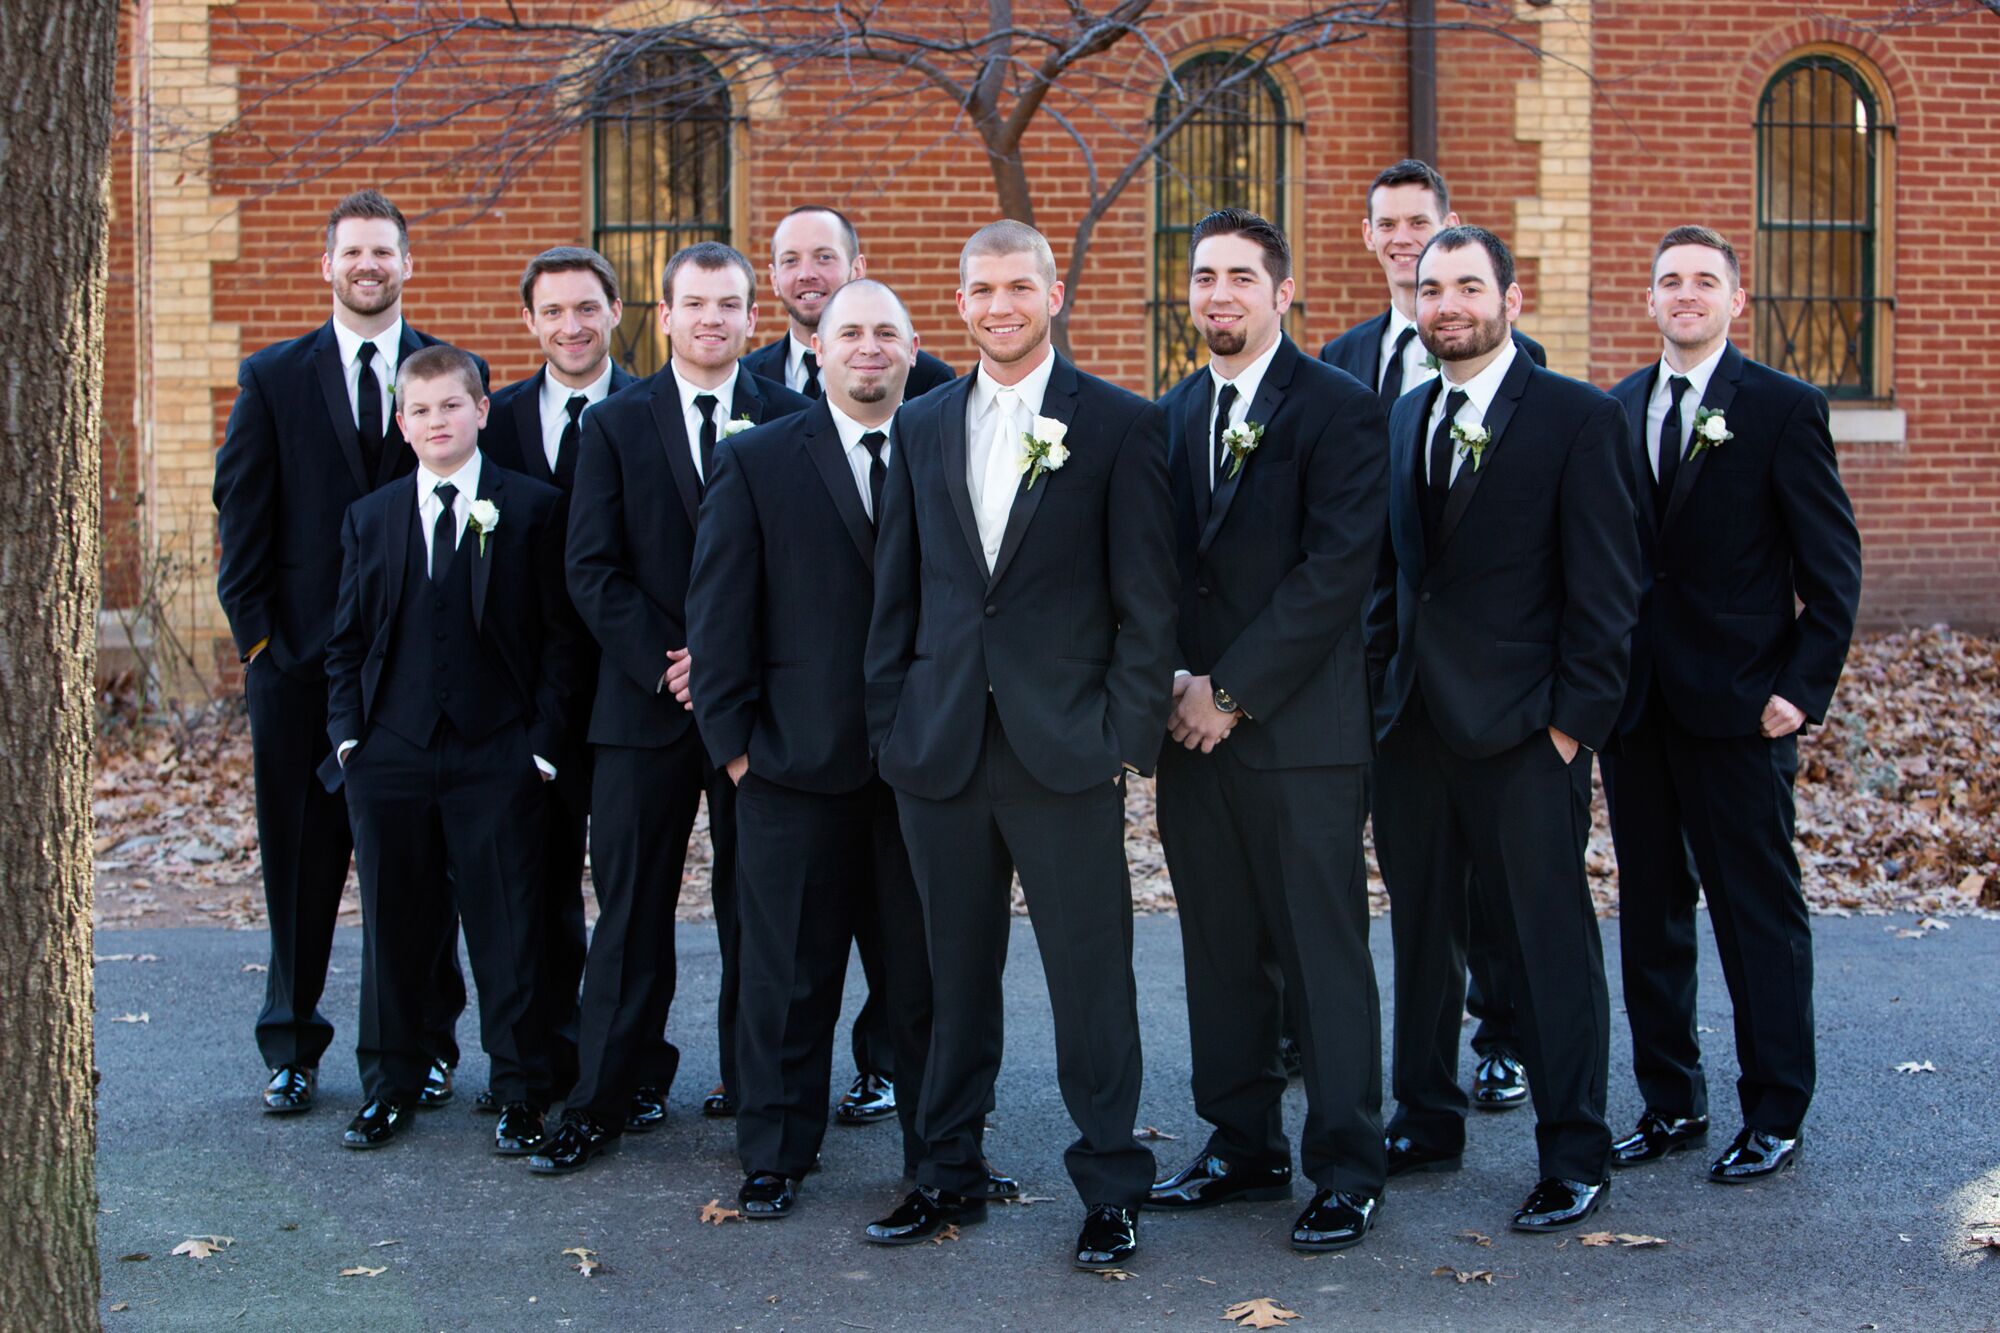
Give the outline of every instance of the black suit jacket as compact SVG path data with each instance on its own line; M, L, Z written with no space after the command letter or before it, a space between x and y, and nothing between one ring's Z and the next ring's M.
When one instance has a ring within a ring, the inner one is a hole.
M1348 373L1372 389L1376 388L1383 340L1390 325L1390 311L1386 311L1356 325L1326 343L1321 350L1319 359ZM1537 366L1547 367L1546 349L1517 329L1511 333L1516 347L1527 354Z
M956 375L949 364L926 352L918 350L905 386L904 397L906 401L952 381ZM781 386L786 386L786 363L789 338L788 334L747 354L741 360L755 375Z
M238 392L215 463L213 497L218 513L218 593L241 658L267 637L270 660L284 673L305 680L320 680L341 572L338 538L347 506L385 483L414 471L415 462L392 416L386 423L379 471L366 476L335 331L331 319L310 334L264 348L240 363ZM439 341L404 322L398 359Z
M479 639L516 695L535 752L560 767L576 723L573 707L580 671L578 652L580 635L562 586L560 553L567 529L567 501L560 491L486 461L482 464L478 496L498 507L501 522L482 542L469 523L455 559L471 558L472 615ZM333 630L324 652L329 691L328 736L335 747L347 739L363 739L375 709L377 686L396 644L394 630L409 560L424 560L422 541L412 533L417 500L414 475L407 475L350 505L341 529L342 566ZM330 755L320 773L330 791L341 785L338 760Z
M487 425L481 432L479 446L484 456L504 467L550 485L557 484L547 458L542 435L540 396L547 372L546 364L530 376L498 390L492 395ZM609 392L615 394L637 382L637 378L613 362Z
M1477 469L1468 458L1429 543L1420 510L1425 429L1441 377L1402 396L1391 411L1389 527L1368 626L1369 671L1377 680L1377 736L1387 735L1418 685L1427 711L1445 744L1466 758L1492 757L1551 724L1589 747L1600 748L1611 734L1624 700L1630 640L1638 605L1637 545L1630 494L1619 462L1626 445L1619 406L1605 394L1516 357L1484 419L1492 438Z
M1762 711L1771 694L1785 698L1815 722L1823 721L1850 645L1861 587L1860 538L1850 503L1839 477L1824 395L1817 388L1746 358L1732 343L1725 350L1699 405L1723 413L1732 439L1682 460L1662 523L1655 525L1655 483L1646 441L1646 419L1659 362L1626 378L1612 392L1627 411L1629 448L1620 455L1633 496L1641 561L1642 603L1622 732L1637 722L1653 680L1678 724L1694 734L1712 737L1757 735Z
M1350 375L1312 360L1283 336L1246 418L1265 426L1260 442L1234 477L1221 470L1211 497L1208 478L1212 376L1204 367L1164 395L1180 577L1179 638L1181 665L1227 690L1246 712L1225 743L1248 766L1265 769L1365 763L1373 754L1373 731L1363 647L1363 614L1376 570L1387 509L1387 421L1376 393Z
M837 793L858 789L875 775L868 747L862 666L873 599L875 534L829 407L818 401L810 409L732 438L718 453L716 469L701 509L688 606L689 647L698 667L691 680L696 719L708 752L718 767L747 752L752 773L781 785L808 792Z
M590 743L650 748L671 744L685 733L692 717L659 683L668 665L666 651L687 646L685 606L702 486L691 455L676 379L668 366L603 401L584 414L567 549L568 587L578 613L602 652L588 732ZM738 373L730 414L760 424L807 408L810 400L749 373Z
M1171 702L1176 588L1162 412L1152 404L1056 358L1041 413L1068 424L1066 465L1018 488L992 574L988 574L967 481L967 408L973 375L902 407L878 527L875 604L866 657L868 717L881 774L892 786L929 799L946 799L966 787L979 756L989 694L1017 756L1039 783L1069 794L1117 777L1123 763L1148 772L1156 759Z

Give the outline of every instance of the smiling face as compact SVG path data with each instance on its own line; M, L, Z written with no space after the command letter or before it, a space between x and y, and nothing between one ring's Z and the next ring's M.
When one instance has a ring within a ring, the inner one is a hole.
M1731 321L1742 314L1747 304L1747 293L1733 278L1724 253L1709 246L1683 243L1664 250L1655 262L1652 284L1647 293L1647 309L1666 341L1699 362L1726 338Z
M809 211L791 215L781 222L773 238L773 257L770 273L775 289L795 329L808 333L817 328L828 300L844 283L865 275L865 257L848 253L847 234L833 215L822 211Z
M1362 234L1365 246L1375 255L1391 287L1407 292L1414 290L1417 282L1417 264L1425 246L1438 229L1459 224L1456 212L1439 216L1436 195L1421 182L1379 186L1370 193L1369 215L1363 222Z
M549 363L570 387L585 387L602 373L609 351L609 340L622 315L622 302L608 298L601 280L588 269L543 272L535 278L531 306L523 310L524 323L535 337Z
M1481 244L1468 244L1448 251L1434 246L1424 256L1417 285L1417 325L1421 342L1441 363L1462 365L1473 374L1489 362L1510 336L1512 323L1519 316L1522 294L1517 284L1498 287L1491 257Z
M477 446L478 434L487 422L489 400L457 373L449 373L433 378L403 376L396 393L397 423L420 463L436 475L448 476L468 462Z
M721 378L743 352L755 327L756 309L744 271L731 264L709 270L689 262L675 273L671 298L659 306L660 328L669 341L673 360L682 364L683 374L693 367Z
M1262 246L1240 232L1208 236L1195 248L1190 276L1189 298L1192 320L1212 353L1221 358L1260 355L1278 337L1280 320L1293 300L1294 282L1290 277L1274 285Z
M398 306L403 287L412 272L412 258L403 248L401 235L393 220L379 218L343 218L335 228L332 250L322 255L322 277L331 285L337 305L364 319L386 314Z
M881 415L880 404L892 410L901 400L917 345L903 308L892 295L874 283L863 282L829 303L812 344L820 361L823 382L830 398L849 414L874 425Z
M1039 257L1025 250L1001 254L969 254L962 259L962 285L956 295L957 307L984 359L999 367L1034 359L1048 342L1052 318L1062 309L1063 282L1048 280Z

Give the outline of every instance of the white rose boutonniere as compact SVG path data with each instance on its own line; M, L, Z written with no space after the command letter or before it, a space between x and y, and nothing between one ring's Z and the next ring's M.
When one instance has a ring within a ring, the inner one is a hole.
M1690 460L1698 456L1705 450L1713 449L1733 439L1733 435L1728 429L1725 416L1722 411L1705 407L1697 407L1693 436L1688 455Z
M1023 435L1025 450L1020 467L1021 472L1027 476L1027 488L1031 489L1041 474L1061 469L1069 458L1069 450L1063 442L1067 431L1067 424L1059 420L1038 415L1033 418L1032 428Z
M732 437L742 432L753 428L756 423L746 416L740 416L724 423L721 434L724 439Z
M1243 425L1230 427L1224 431L1222 440L1231 457L1231 463L1227 475L1232 479L1239 475L1249 455L1258 448L1265 429L1263 423L1247 420Z
M1456 442L1458 454L1469 461L1475 472L1481 468L1484 453L1492 441L1491 432L1483 426L1467 426L1454 421L1450 431L1451 438Z
M479 556L484 557L487 538L496 529L500 521L500 511L492 501L485 499L475 499L469 504L468 521L479 536Z

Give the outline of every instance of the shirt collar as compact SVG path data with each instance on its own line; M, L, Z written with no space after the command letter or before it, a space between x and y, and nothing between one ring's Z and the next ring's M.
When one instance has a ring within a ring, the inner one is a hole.
M871 427L858 422L828 400L826 400L844 450L851 454L855 449L860 448L862 435L872 430L878 430L893 436L893 415L890 422L878 427Z
M1246 411L1256 395L1263 379L1284 339L1282 332L1272 343L1270 347L1232 380L1224 378L1213 360L1209 363L1209 372L1216 392L1225 384L1234 384L1238 394L1238 401L1244 403Z
M1406 316L1392 305L1388 313L1388 323L1384 332L1383 343L1385 347L1392 348L1400 337L1404 329L1415 329L1416 325L1414 320Z
M1690 387L1683 400L1700 403L1728 345L1726 340L1712 354L1686 372L1685 376L1689 381ZM1666 397L1669 377L1683 373L1673 369L1663 355L1655 378L1654 395L1657 399Z
M545 416L566 409L569 398L580 393L586 398L588 405L595 405L608 396L613 370L611 359L607 357L605 365L599 376L590 384L581 389L573 389L561 383L548 368L544 368L540 397Z
M1031 416L1042 416L1042 407L1056 360L1056 355L1052 348L1041 364L1011 388ZM972 418L978 420L986 415L1002 387L990 378L982 361L975 373L970 405Z
M377 363L392 369L397 363L397 353L402 338L403 322L400 317L388 328L370 340L350 329L336 317L332 321L343 365L352 364L363 341L371 341L377 346Z
M802 342L793 334L788 331L787 339L786 365L788 374L802 366L804 356L812 351L809 343Z
M668 364L677 385L684 411L694 411L696 396L706 393L714 395L725 412L733 411L736 384L740 369L740 362L733 364L728 378L717 389L702 388L681 376L675 363L670 360Z
M1491 403L1518 354L1510 333L1498 356L1470 380L1462 384L1454 384L1447 376L1441 380L1446 393L1453 389L1462 390L1483 419L1488 414Z
M436 485L445 481L456 487L457 498L469 501L477 498L482 466L482 454L476 448L470 458L453 473L447 476L439 476L420 463L415 474L420 505L432 499Z

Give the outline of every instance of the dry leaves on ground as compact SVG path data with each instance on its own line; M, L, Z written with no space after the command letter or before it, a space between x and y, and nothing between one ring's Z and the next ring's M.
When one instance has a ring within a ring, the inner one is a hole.
M132 1024L150 1024L150 1011L136 1013L127 1013L111 1017L105 1021L113 1023Z
M1493 1244L1491 1237L1476 1230L1465 1230L1457 1233L1459 1237L1467 1239L1480 1246L1490 1248Z
M1222 1319L1248 1328L1265 1329L1284 1327L1288 1322L1302 1317L1299 1312L1282 1307L1269 1297L1258 1297L1231 1305L1225 1309Z
M699 1222L719 1226L730 1221L741 1220L740 1210L722 1207L718 1198L713 1198L702 1207L699 1217Z
M1135 1275L1130 1272L1117 1267L1107 1269L1095 1270L1098 1277L1102 1280L1109 1282L1123 1282L1129 1280Z
M1666 1239L1654 1236L1634 1233L1614 1233L1606 1231L1583 1234L1579 1239L1584 1246L1595 1247L1648 1248L1665 1246L1669 1244Z
M587 1278L608 1270L596 1260L596 1252L585 1247L570 1247L561 1251L562 1255L575 1258L577 1262L572 1268Z
M1900 1062L1893 1067L1895 1072L1907 1074L1933 1073L1938 1072L1933 1062L1928 1059L1921 1062L1911 1061Z
M189 1237L175 1247L170 1253L175 1256L185 1256L198 1260L205 1260L234 1243L234 1238L221 1236Z
M339 1273L340 1277L349 1277L374 1278L388 1271L386 1267L371 1267L358 1265L341 1269Z
M1448 1265L1440 1265L1432 1270L1432 1276L1452 1277L1460 1286L1480 1281L1489 1286L1494 1285L1495 1275L1491 1270L1458 1270Z
M1179 1137L1150 1125L1139 1128L1135 1133L1135 1138L1141 1141L1173 1141Z
M938 1233L931 1238L931 1242L935 1245L941 1245L949 1241L957 1241L961 1235L959 1227L955 1224L946 1224Z

